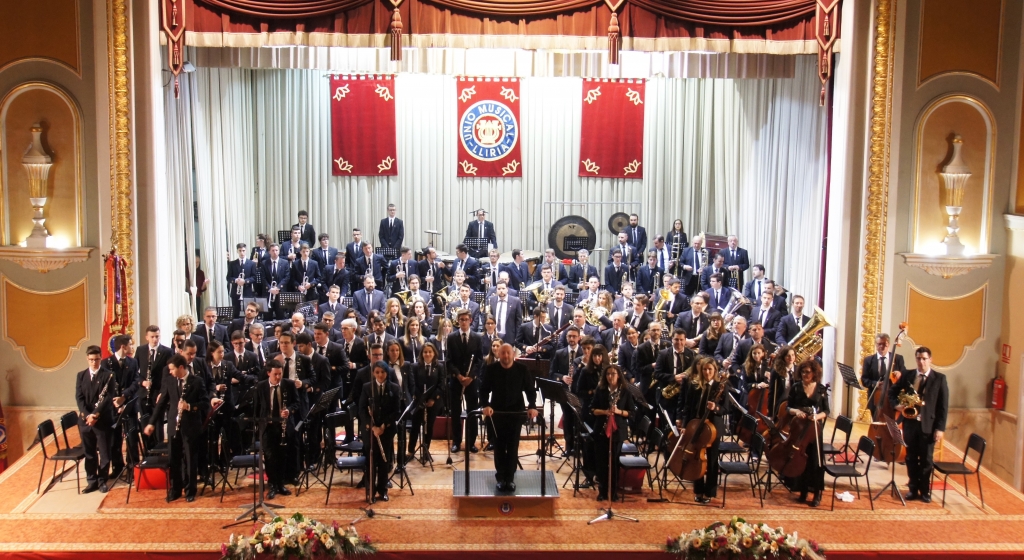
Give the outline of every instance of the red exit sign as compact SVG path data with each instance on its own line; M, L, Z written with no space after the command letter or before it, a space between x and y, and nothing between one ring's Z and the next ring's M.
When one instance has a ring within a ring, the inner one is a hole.
M1011 353L1011 346L1007 344L1002 344L1001 360L1002 362L1008 364L1010 363Z

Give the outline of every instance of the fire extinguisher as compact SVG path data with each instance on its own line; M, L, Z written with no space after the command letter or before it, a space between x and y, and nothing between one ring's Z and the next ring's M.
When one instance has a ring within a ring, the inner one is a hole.
M1001 376L997 375L992 382L991 398L989 403L989 407L994 409L1001 410L1005 409L1006 382Z

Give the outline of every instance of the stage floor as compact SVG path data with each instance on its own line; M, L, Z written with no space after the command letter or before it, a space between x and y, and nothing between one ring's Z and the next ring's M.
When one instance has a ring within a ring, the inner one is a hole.
M370 534L382 552L503 551L535 552L560 551L656 553L669 537L734 515L784 528L821 542L833 554L864 552L923 553L944 551L1008 553L1024 557L1024 497L993 477L984 477L986 505L982 510L973 478L970 498L963 497L962 479L951 483L945 509L941 505L941 489L933 493L933 503L911 502L905 507L887 494L875 502L875 511L871 511L866 496L851 503L837 502L835 511L829 511L830 496L826 494L821 507L814 509L794 501L794 496L780 487L767 497L763 510L752 496L746 478L730 477L727 509L721 509L721 495L707 507L695 503L691 491L665 492L670 503L648 503L658 490L627 496L626 503L615 503L615 512L638 518L640 523L616 522L587 526L600 512L595 490L583 490L574 498L571 485L562 489L569 467L553 474L560 490L552 519L458 519L457 502L452 493L452 469L445 466L444 442L433 445L434 471L415 462L408 464L413 490L393 488L390 502L373 505L375 512L399 515L401 519L378 517L359 521L358 530ZM122 482L108 493L77 494L74 473L41 496L35 495L42 457L37 445L0 477L0 552L42 553L63 551L208 553L214 558L232 530L220 528L234 519L251 499L250 478L228 493L223 502L209 492L190 504L182 499L167 505L164 490L132 491L130 504L125 504L126 488ZM299 496L277 497L274 501L285 506L283 515L298 511L320 520L348 523L362 516L364 490L348 487L348 474L336 475L329 506L324 504L326 490L318 485ZM871 468L872 489L877 491L890 477L883 464ZM473 469L493 470L490 453L474 454ZM522 458L525 470L538 470L535 455ZM523 440L521 454L536 450L536 441ZM905 482L905 467L897 466L897 481ZM944 449L945 460L955 460L955 449ZM548 469L555 470L562 461L549 460ZM840 481L839 492L853 488ZM234 530L250 532L251 524ZM461 473L462 461L454 465Z

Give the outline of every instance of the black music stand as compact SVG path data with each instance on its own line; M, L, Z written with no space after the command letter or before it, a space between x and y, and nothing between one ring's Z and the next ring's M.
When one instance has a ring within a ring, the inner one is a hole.
M227 528L248 523L256 523L264 513L272 517L278 517L273 508L281 509L283 506L264 501L265 487L262 446L257 446L257 438L266 428L268 423L280 422L284 420L277 419L248 417L243 416L240 420L253 426L253 432L250 451L253 461L255 479L253 483L253 501L251 505L238 506L246 510L236 518L234 522L222 527ZM243 396L236 407L238 409L254 405L257 392L254 385Z
M410 495L415 496L410 478L407 473L405 456L406 452L406 423L407 419L416 408L417 401L414 399L405 409L400 416L396 423L398 431L398 445L396 467L388 481L392 483L397 475L398 479L397 485L399 489L404 489L407 484L410 491Z
M574 445L571 457L566 457L562 464L556 469L556 473L560 471L561 467L571 461L572 469L562 487L564 488L569 481L573 481L574 497L581 489L593 487L588 483L585 487L580 482L580 474L583 470L583 453L584 441L593 439L593 430L585 421L582 414L582 403L575 394L567 393L567 401L571 412L576 420L573 431Z
M283 291L278 294L278 303L280 307L285 309L290 312L298 305L304 302L303 294L296 292L285 292Z
M487 238L475 237L465 237L463 242L469 250L469 254L475 258L480 259L488 257L488 245L489 241Z
M899 498L900 502L906 507L906 502L899 490L895 478L895 469L897 462L899 448L906 446L902 433L895 421L887 415L883 414L883 418L893 442L892 451L892 460L890 463L890 470L891 476L890 480L877 494L874 498L876 500L883 494L886 489L890 489L892 495ZM879 435L876 439L876 449L881 450L881 438ZM881 457L885 457L884 452L881 452Z
M867 390L860 383L853 368L849 365L837 362L837 367L840 373L844 383L848 389L859 390ZM854 393L850 390L847 394L847 399Z
M341 388L339 387L323 392L318 400L310 409L305 416L307 420L312 416L322 413L330 409ZM296 488L296 496L297 498L304 483L307 491L311 484L309 479L310 475L326 489L327 483L318 476L319 468L325 464L326 453L323 453L319 462L313 472L308 468L312 465L307 465L299 479ZM308 439L308 433L303 433L304 438ZM326 443L324 448L326 452Z
M564 447L557 442L554 432L555 421L554 423L555 407L556 403L564 406L568 405L568 398L565 385L560 381L556 381L537 376L536 381L537 387L540 389L541 397L550 403L549 422L552 428L546 440L543 444L542 452L549 457L554 458L560 457L554 454L556 448L564 455L565 451ZM564 431L562 437L566 437Z
M130 442L133 440L129 438L129 434L138 431L138 426L129 426L127 421L135 415L127 413L129 410L140 397L136 396L130 400L123 404L112 426L114 430L121 430L122 440L129 442L127 446L128 461L121 471L110 486L112 489L118 481L123 480L129 487L133 484L134 468L142 458L137 456L137 445L133 446ZM137 422L137 416L134 421Z
M390 261L399 258L398 249L394 248L376 246L375 249L376 254L382 255Z
M767 427L770 434L769 441L770 442L773 436L778 437L780 441L784 442L786 438L772 420L759 411L754 412ZM763 495L770 493L772 488L772 476L773 472L769 465L769 467L761 478L766 479L763 492Z

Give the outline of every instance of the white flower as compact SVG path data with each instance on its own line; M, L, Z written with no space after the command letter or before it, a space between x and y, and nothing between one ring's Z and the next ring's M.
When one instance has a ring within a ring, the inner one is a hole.
M263 552L263 548L261 544L257 544L255 547L255 550L257 554L259 554Z
M329 549L334 548L335 544L334 540L330 538L328 538L325 544L325 546Z

